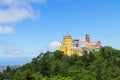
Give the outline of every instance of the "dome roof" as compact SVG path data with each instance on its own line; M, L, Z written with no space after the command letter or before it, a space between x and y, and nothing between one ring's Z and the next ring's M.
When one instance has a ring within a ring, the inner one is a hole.
M65 38L72 38L70 34L67 33L64 37Z

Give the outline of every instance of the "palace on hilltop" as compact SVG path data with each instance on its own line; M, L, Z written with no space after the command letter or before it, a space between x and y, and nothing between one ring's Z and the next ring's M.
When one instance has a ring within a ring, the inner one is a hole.
M90 34L86 34L86 38L84 39L85 38L76 39L72 39L71 35L67 33L64 37L63 39L63 43L61 43L60 48L60 50L64 52L66 55L71 56L73 54L79 54L77 55L82 56L83 55L83 51L87 50L86 51L88 52L93 51L98 51L99 50L101 46L101 42L99 41L95 42L91 42L90 39Z

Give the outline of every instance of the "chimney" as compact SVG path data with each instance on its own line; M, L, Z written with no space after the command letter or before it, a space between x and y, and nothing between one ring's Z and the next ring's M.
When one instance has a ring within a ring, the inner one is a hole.
M90 43L90 34L86 34L86 42L89 43Z

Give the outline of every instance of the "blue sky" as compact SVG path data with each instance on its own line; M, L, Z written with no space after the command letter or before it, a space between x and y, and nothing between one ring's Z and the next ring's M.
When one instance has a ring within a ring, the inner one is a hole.
M120 1L118 0L1 0L0 3L0 65L21 65L31 61L32 58L35 57L41 53L39 52L44 52L48 50L52 50L56 49L56 46L58 49L58 46L63 39L63 36L68 32L71 34L74 39L85 38L85 34L88 33L91 35L91 41L96 41L100 40L101 41L103 46L108 45L118 49L120 49L120 19L120 4L119 6Z

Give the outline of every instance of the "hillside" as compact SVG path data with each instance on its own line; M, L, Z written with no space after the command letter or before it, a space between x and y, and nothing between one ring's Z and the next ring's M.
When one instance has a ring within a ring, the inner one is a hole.
M42 53L37 57L32 60L33 61L16 69L13 69L9 68L9 65L7 68L3 73L0 73L0 80L120 80L120 51L108 46L104 47L103 47L97 52L90 52L88 55L87 51L85 51L83 56L79 56L76 54L75 54L71 56L64 55L64 53L60 51L50 52Z

